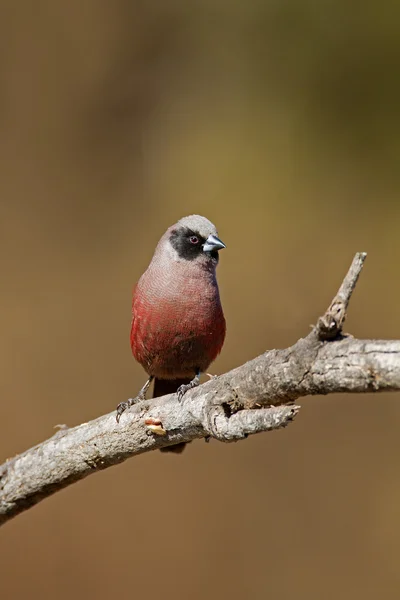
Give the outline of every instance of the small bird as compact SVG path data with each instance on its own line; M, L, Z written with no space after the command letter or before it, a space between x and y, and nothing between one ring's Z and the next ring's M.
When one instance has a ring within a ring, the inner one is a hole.
M153 379L155 380L153 398L174 392L181 399L188 390L199 385L200 373L205 372L220 352L224 343L226 328L216 277L216 269L219 258L219 251L226 246L218 237L216 228L207 218L197 215L191 215L181 219L167 230L158 243L150 265L139 280L133 292L132 309L132 319L130 339L133 356L143 366L149 377L136 398L120 403L117 408L117 423L124 411L135 403L144 399ZM161 449L165 451L179 453L183 451L185 442Z

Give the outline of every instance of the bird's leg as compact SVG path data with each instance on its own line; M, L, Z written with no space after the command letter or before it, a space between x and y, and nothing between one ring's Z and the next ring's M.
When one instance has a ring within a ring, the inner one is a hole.
M154 378L154 376L150 376L135 398L130 398L125 402L121 402L117 407L117 411L116 418L118 424L122 414L126 410L138 402L145 400L146 394L150 386L150 385Z
M200 382L200 370L196 368L196 373L194 378L187 384L182 384L184 385L179 386L177 390L178 400L181 401L185 393L191 389L198 386Z

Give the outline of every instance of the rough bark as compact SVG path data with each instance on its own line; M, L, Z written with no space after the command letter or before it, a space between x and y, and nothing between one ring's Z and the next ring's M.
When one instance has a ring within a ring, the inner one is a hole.
M270 350L243 365L188 392L180 403L175 394L139 403L123 414L120 423L116 422L115 411L90 422L71 428L62 429L48 440L5 462L0 468L0 525L6 521L64 487L97 471L119 463L134 455L172 444L210 437L226 442L237 441L252 434L284 427L292 421L300 409L292 403L300 397L342 392L355 393L400 390L400 341L360 340L341 333L349 301L365 259L366 253L357 253L348 273L330 306L307 337L298 340L292 347L281 350Z

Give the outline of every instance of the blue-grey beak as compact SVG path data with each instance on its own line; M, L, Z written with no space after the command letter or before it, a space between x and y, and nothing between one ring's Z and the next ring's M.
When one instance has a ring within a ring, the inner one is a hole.
M210 235L207 239L203 246L203 251L206 252L217 251L222 249L226 247L226 246L218 237L214 235Z

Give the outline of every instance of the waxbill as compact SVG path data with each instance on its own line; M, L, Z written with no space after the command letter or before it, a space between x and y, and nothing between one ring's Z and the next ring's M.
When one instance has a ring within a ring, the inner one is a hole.
M133 355L150 376L136 398L130 399L117 406L117 422L125 410L137 402L144 399L151 382L155 379L153 397L176 392L180 400L186 392L199 384L200 373L205 372L220 352L225 339L226 325L221 305L216 276L219 253L226 246L218 237L215 226L207 219L198 215L192 215L181 219L167 230L158 243L150 265L139 280L133 292L130 342ZM179 453L183 451L185 443L180 443L161 450Z

